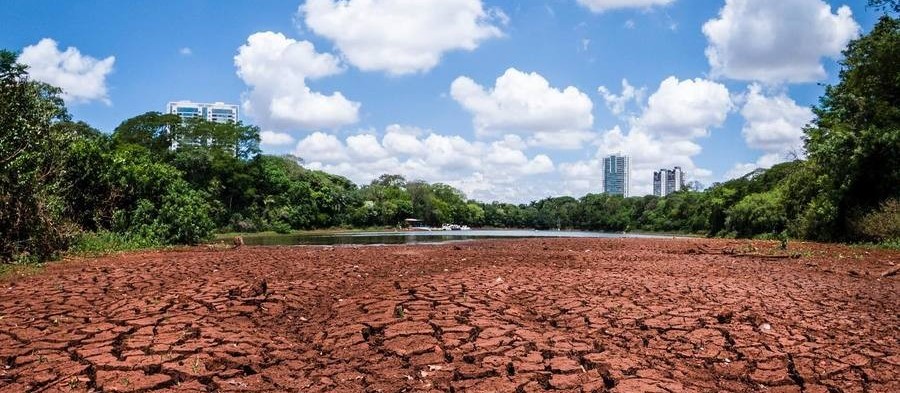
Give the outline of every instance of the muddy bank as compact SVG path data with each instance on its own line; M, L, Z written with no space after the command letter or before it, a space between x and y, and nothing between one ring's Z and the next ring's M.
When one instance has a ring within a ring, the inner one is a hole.
M77 391L135 392L154 391L526 392L545 391L598 392L760 391L783 392L900 392L900 275L881 276L900 263L900 253L823 245L796 245L799 257L771 256L775 244L712 240L584 239L488 240L435 246L331 247L249 247L226 251L203 250L144 253L55 264L37 276L0 282L0 392Z

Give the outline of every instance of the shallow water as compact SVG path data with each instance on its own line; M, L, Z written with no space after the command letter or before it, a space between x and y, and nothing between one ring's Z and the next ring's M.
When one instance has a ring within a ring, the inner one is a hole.
M243 238L246 245L357 245L442 243L456 241L495 238L644 238L661 237L654 235L614 233L576 231L503 230L467 230L465 231L408 231L386 232L356 232L313 234L294 234L263 236L250 236Z

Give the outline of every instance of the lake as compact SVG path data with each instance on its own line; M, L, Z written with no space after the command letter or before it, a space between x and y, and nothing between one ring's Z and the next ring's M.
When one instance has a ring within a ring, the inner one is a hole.
M612 233L577 231L504 230L503 230L468 230L464 231L423 231L373 232L346 232L313 234L307 233L264 236L247 236L243 238L246 245L368 245L391 244L428 244L458 241L484 239L535 238L646 238L663 237L658 235Z

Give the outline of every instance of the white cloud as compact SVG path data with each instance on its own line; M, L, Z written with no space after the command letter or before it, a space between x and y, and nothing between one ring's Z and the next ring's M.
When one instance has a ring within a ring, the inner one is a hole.
M750 147L770 153L787 152L793 151L801 152L803 144L803 127L813 120L814 116L810 108L798 106L794 100L782 93L775 96L767 96L762 93L759 85L754 84L750 86L741 114L745 120L745 124L742 130L742 134Z
M389 155L388 151L382 146L374 135L370 134L360 134L346 138L346 143L352 155L358 159L371 160L385 158Z
M791 152L786 152L782 153L768 153L763 155L753 163L737 163L727 172L725 174L721 180L725 181L741 177L757 169L764 169L772 167L774 165L797 158Z
M18 58L18 62L29 66L28 71L32 79L53 85L63 90L61 97L68 103L79 103L97 100L110 104L107 94L106 78L112 72L115 59L114 55L101 60L83 54L76 47L69 47L64 51L60 51L55 40L45 37L36 44L25 47Z
M723 181L742 176L758 168L768 168L776 164L804 156L803 143L803 127L813 120L814 116L810 108L802 107L783 93L776 95L766 95L759 84L751 84L745 97L745 102L740 112L746 122L741 130L747 145L764 153L754 163L738 163L724 175Z
M594 136L590 131L593 124L593 104L588 96L572 86L561 89L553 88L544 77L537 73L526 73L510 67L504 74L496 79L494 87L487 90L470 78L463 76L457 78L451 85L451 96L473 115L473 123L478 136L488 136L510 133L529 135L535 141L546 143L545 147L562 148L579 148Z
M655 6L665 6L675 1L673 0L577 0L579 4L588 8L593 12L599 13L608 10L628 8L649 8Z
M386 134L383 138L384 147L391 152L395 154L417 155L424 150L424 146L417 136L394 131L388 129Z
M820 61L824 57L837 58L850 40L859 36L860 26L854 21L849 7L843 6L832 14L831 6L821 0L727 0L717 19L711 19L704 24L703 31L709 42L706 52L714 76L722 76L733 79L757 81L773 84L787 82L807 82L825 79L826 73Z
M298 143L294 153L304 159L308 167L327 171L345 176L360 184L365 184L384 173L400 174L411 180L422 179L431 182L443 182L459 188L470 197L486 200L526 201L530 198L544 197L548 188L539 186L537 178L555 172L555 165L550 157L540 154L530 157L524 153L525 143L517 136L509 135L490 143L471 141L459 136L438 134L433 131L398 125L387 126L380 142L374 134L364 133L350 136L342 140L333 135L317 132L309 135Z
M726 172L721 180L725 181L738 178L743 176L761 167L756 163L737 163L730 170Z
M554 149L573 150L580 149L590 145L597 139L598 135L596 132L583 130L562 130L546 132L540 131L535 133L531 136L526 141L529 146Z
M333 135L320 132L315 132L300 140L293 153L307 162L319 162L334 163L344 161L349 159L346 148L342 142Z
M384 71L396 75L427 71L436 66L445 52L456 50L474 50L485 40L503 35L495 23L506 24L509 18L498 9L485 9L480 0L309 0L297 11L305 23L314 33L332 40L348 62L365 71Z
M243 98L244 111L265 128L284 129L304 129L331 128L352 124L358 121L359 103L348 100L339 91L329 95L313 91L306 85L307 79L316 79L341 73L344 69L337 57L327 53L318 53L311 42L291 39L279 33L259 32L249 36L246 44L240 47L234 59L238 75L251 89Z
M272 131L261 131L260 134L260 144L266 146L281 146L293 144L295 140L290 134L278 132Z
M598 86L598 92L603 98L608 109L615 115L620 115L625 111L626 107L629 102L641 103L643 100L646 88L636 89L634 86L630 85L626 78L621 81L622 86L622 90L621 94L617 95L613 93L607 88L604 86Z
M179 52L181 55L188 56L192 55L192 49L188 47L184 47L180 49Z
M647 106L641 116L633 121L633 129L663 138L694 138L708 135L710 127L722 126L733 106L728 90L724 85L699 78L680 81L675 77L671 76L661 83L657 91L649 97Z
M637 117L631 119L627 134L618 126L601 134L595 143L598 147L594 156L588 159L559 164L564 193L580 196L589 192L602 193L601 179L603 158L611 154L623 154L630 157L631 173L629 195L638 196L652 193L652 172L663 168L682 167L688 179L706 181L711 179L711 171L697 166L692 159L703 150L694 140L709 135L709 129L723 124L734 105L726 87L720 84L701 79L679 81L676 77L669 77L662 82L657 90L649 97L647 105ZM621 98L615 95L609 100L615 105Z

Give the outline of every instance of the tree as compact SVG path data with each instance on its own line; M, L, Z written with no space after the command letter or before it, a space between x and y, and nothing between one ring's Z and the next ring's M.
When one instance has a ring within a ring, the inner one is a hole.
M0 261L8 261L20 254L44 260L65 247L69 230L62 214L64 206L59 179L65 169L62 165L64 150L70 141L70 134L54 129L53 124L69 119L63 100L59 97L61 90L46 84L29 80L25 66L16 62L16 54L0 49Z
M756 234L779 233L785 229L786 221L781 195L775 190L763 193L756 193L746 196L739 202L729 209L726 227L740 237L751 237Z
M805 226L805 236L823 240L853 239L854 235L851 223L889 198L900 195L900 133L900 66L900 20L884 15L869 34L851 42L845 51L839 83L829 87L814 110L817 117L812 125L805 129L807 150L821 190L802 214L809 224Z
M123 121L114 131L112 138L116 144L133 144L145 147L156 155L161 157L168 153L172 147L177 135L182 132L182 119L176 114L164 114L157 112L148 112Z
M894 12L900 12L900 0L869 0L868 2L869 6L885 10L891 10Z

